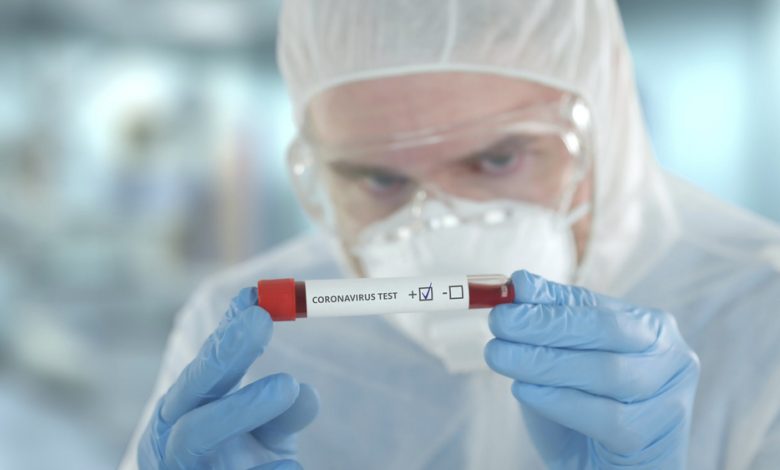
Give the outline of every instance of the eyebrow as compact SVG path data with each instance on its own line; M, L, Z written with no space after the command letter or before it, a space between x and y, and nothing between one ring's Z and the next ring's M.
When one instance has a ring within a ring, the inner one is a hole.
M457 158L453 159L452 162L467 163L500 153L527 147L533 139L533 137L526 137L519 135L510 135L474 151L466 153ZM398 177L409 177L401 172L387 166L381 165L364 164L346 160L341 160L327 163L331 168L342 176L353 177L372 176L378 173Z
M328 163L331 168L342 176L351 177L357 177L372 176L378 173L399 177L407 177L399 172L385 166L377 165L369 165L344 161L336 161Z

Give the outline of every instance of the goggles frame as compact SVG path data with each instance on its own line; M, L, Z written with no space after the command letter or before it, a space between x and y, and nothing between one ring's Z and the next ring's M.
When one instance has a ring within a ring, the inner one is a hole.
M328 171L327 165L340 160L359 160L359 156L379 152L394 152L435 145L471 136L510 131L544 135L555 135L560 138L576 164L571 179L558 196L557 210L561 213L567 213L571 208L572 200L578 186L590 168L594 155L591 111L582 98L572 93L564 93L559 99L545 103L513 109L482 118L477 122L458 123L449 126L395 134L385 138L346 145L332 145L317 139L306 125L288 147L287 156L288 169L294 189L305 210L314 221L328 231L337 235L341 235L332 201L323 172ZM418 204L421 199L418 193L410 202L403 206L399 210ZM486 215L486 219L497 221L507 219L494 215ZM437 221L423 225L442 226ZM422 191L429 193L436 192L427 190L424 185Z

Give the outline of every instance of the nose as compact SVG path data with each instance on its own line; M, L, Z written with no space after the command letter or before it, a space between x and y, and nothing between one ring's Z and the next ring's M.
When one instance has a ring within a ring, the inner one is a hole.
M426 181L422 182L421 187L426 188L428 192L433 194L442 193L460 198L481 201L487 200L498 197L493 187L489 185L485 186L476 184L473 179L468 177L468 169L456 168L458 169L441 169L434 174L427 175Z

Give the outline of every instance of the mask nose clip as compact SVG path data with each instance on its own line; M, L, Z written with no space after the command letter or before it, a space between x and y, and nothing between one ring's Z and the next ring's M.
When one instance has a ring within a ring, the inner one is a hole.
M425 187L417 190L413 197L409 207L412 223L415 227L433 230L460 225L462 221L458 214L457 203L452 197L434 187Z
M413 218L418 221L422 219L424 207L426 202L429 198L428 190L421 188L416 191L411 202L410 207L410 212Z

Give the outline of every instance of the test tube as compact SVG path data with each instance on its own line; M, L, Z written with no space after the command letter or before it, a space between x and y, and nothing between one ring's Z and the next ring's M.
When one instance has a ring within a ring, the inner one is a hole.
M515 295L514 287L510 279L503 275L461 275L403 278L368 278L297 281L291 278L262 280L257 282L258 305L268 311L274 321L293 321L297 319L390 314L396 313L462 311L467 309L490 308L500 304L513 302Z

